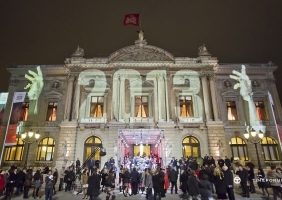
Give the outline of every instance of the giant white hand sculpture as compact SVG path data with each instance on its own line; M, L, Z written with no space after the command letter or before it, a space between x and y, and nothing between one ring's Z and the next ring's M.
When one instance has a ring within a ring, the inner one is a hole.
M250 121L250 126L257 126L259 125L256 113L256 108L252 98L252 89L251 82L249 78L246 74L246 69L244 65L242 65L241 73L237 71L233 70L232 73L238 76L230 75L230 78L234 79L240 82L234 85L234 89L236 89L240 88L240 93L244 100L248 102L249 111Z
M34 114L38 113L37 112L37 102L40 95L43 87L44 85L42 72L40 68L40 66L38 66L37 69L37 73L34 72L30 70L28 71L32 76L25 74L25 78L29 80L32 83L30 83L23 89L29 89L28 95L29 99L30 100L34 100L36 101L36 105L34 110Z

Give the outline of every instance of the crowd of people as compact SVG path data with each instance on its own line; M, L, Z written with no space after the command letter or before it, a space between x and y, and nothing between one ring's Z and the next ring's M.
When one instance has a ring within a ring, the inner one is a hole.
M259 168L256 177L254 171L254 165L251 163L234 165L233 159L219 157L216 159L207 155L203 158L200 157L196 158L190 157L178 159L173 158L166 167L160 164L146 165L143 169L140 164L134 165L128 165L128 162L118 163L117 168L115 165L115 160L111 158L105 162L100 172L100 163L91 159L87 162L87 166L80 175L81 168L79 159L70 166L63 166L58 173L57 169L51 170L46 166L44 170L38 169L34 171L33 166L26 169L21 169L13 166L8 170L0 170L0 196L5 196L5 199L11 199L13 195L18 196L22 194L24 199L29 198L29 192L33 187L32 196L35 199L44 195L46 200L51 200L56 193L55 187L58 179L59 181L58 190L67 192L71 190L75 183L78 177L82 187L82 199L96 200L102 191L106 193L106 200L115 200L116 196L115 189L118 185L121 194L125 197L140 194L144 194L148 200L157 200L166 197L167 192L170 188L170 194L178 194L179 189L183 192L179 194L182 199L193 199L210 200L216 195L218 199L226 199L235 200L234 190L234 174L238 175L243 197L250 197L250 193L256 193L255 182L257 182L258 188L261 189L264 196L269 197L269 188L273 189L273 194L274 200L282 196L282 190L281 183L282 177L281 168L278 166L271 166L271 169L265 174L263 169ZM128 161L135 163L139 162L137 157L133 159L124 158ZM154 169L149 168L154 165ZM178 182L180 184L178 190Z

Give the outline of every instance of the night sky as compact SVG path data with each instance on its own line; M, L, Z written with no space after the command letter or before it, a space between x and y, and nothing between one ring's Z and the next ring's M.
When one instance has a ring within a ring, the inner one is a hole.
M271 61L279 66L275 73L278 91L282 100L282 68L282 0L263 1L243 0L231 1L227 0L191 1L186 0L180 1L165 0L143 1L132 0L122 1L93 0L89 1L66 0L52 1L41 0L37 1L30 1L0 0L0 78L1 82L0 92L7 92L10 75L5 68L13 62L20 65L33 64L64 64L65 58L69 57L79 44L85 51L85 57L107 56L119 49L133 44L136 39L138 27L122 25L124 15L141 12L141 18L142 28L145 32L145 38L149 45L160 47L177 56L197 57L198 47L204 43L211 54L218 58L220 63L267 63Z

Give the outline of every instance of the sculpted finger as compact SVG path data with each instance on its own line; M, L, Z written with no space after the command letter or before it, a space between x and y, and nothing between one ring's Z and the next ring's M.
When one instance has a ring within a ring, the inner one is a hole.
M230 78L237 80L239 80L239 77L232 75L230 75Z
M240 77L243 75L239 72L234 70L233 70L232 73Z
M240 83L236 83L234 86L234 89L236 89L240 87Z
M25 73L25 78L26 78L32 82L34 79L34 78L26 74Z
M43 76L42 73L40 66L37 67L38 76L42 77Z
M30 70L28 72L35 77L39 76L34 72Z

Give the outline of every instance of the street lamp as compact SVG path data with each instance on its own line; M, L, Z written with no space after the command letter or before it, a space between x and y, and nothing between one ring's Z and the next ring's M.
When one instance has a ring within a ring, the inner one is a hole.
M27 151L25 160L24 164L24 168L28 167L27 166L28 155L29 153L30 145L37 141L40 137L39 131L38 131L34 134L34 131L33 133L32 128L30 131L22 133L21 136L21 137L23 141L23 142L27 143L28 147L27 145ZM33 137L34 136L34 139Z
M257 144L261 143L263 136L264 138L264 133L261 131L258 132L258 133L252 128L250 132L245 131L244 136L247 140L248 141L255 145L256 152L257 156L258 163L258 167L261 168L261 165L258 151L257 146Z

